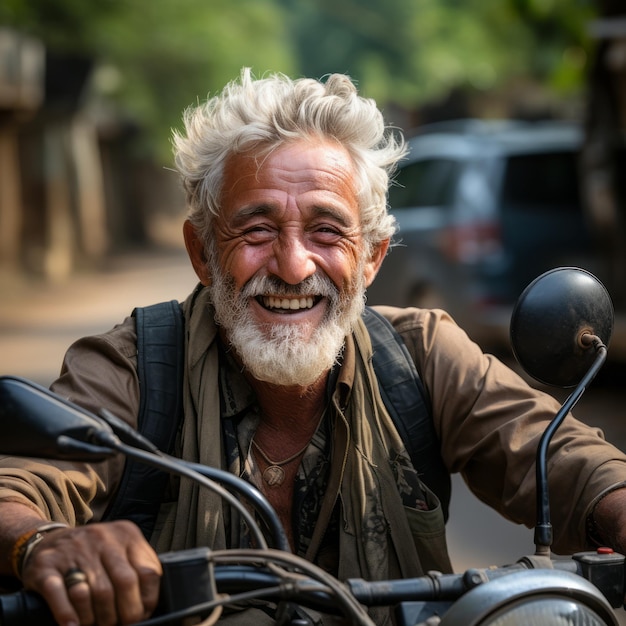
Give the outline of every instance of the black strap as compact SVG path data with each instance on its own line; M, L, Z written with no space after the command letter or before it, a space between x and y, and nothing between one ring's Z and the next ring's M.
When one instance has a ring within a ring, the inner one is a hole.
M366 307L363 318L370 335L373 351L373 364L379 384L382 399L406 447L414 467L422 480L440 499L446 521L448 517L451 492L450 476L441 456L440 443L434 428L429 397L403 340L388 320L370 307Z
M175 300L133 310L136 322L137 342L137 367L140 389L140 403L138 417L138 431L163 451L172 453L179 426L182 420L182 387L184 360L184 324L180 304ZM166 472L133 460L127 460L121 482L115 500L106 515L106 519L132 519L148 539L153 530L169 477Z

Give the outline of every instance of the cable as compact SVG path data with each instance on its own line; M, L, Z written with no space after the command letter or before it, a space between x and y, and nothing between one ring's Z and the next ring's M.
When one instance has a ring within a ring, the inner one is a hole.
M185 464L173 461L167 458L126 445L119 440L116 436L106 432L97 432L94 437L98 442L127 456L148 464L191 479L206 488L216 493L238 511L248 526L255 542L262 549L267 549L267 543L258 524L248 509L232 494L219 484L196 471L191 469Z
M365 609L350 592L347 586L328 573L312 563L296 555L272 549L262 550L229 549L211 552L210 559L216 563L246 563L270 566L280 563L304 572L313 579L317 580L330 589L336 598L344 614L355 624L360 624L364 626L375 626Z

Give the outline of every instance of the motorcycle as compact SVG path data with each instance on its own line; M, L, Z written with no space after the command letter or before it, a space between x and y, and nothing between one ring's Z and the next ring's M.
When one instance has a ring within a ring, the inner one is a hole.
M539 382L573 389L541 437L536 456L537 516L534 539L536 552L502 567L474 568L458 574L431 572L417 578L371 582L355 578L342 582L311 563L291 553L278 517L261 493L246 482L226 472L166 456L134 430L106 410L94 415L23 378L0 376L0 450L2 454L94 462L119 454L191 479L218 493L245 518L258 548L213 551L203 547L159 555L163 568L159 609L139 626L170 624L211 624L218 619L223 606L265 600L278 603L277 623L298 626L308 623L298 607L346 618L350 623L374 626L367 609L375 607L392 607L395 626L502 626L510 624L559 624L618 625L613 609L624 605L626 557L607 548L574 554L567 558L554 558L551 553L552 529L550 520L547 451L553 435L604 364L613 327L613 305L603 285L590 273L576 268L557 268L542 275L530 284L519 298L511 317L511 340L514 354L522 367ZM23 590L0 596L0 626L55 624L41 597ZM244 499L255 511L256 517L241 503Z

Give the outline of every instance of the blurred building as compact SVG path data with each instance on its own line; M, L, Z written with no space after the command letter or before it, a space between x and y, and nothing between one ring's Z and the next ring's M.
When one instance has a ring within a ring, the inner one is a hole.
M81 94L92 66L88 59L53 57L40 42L11 29L0 29L0 261L12 270L26 269L53 278L62 277L70 273L78 258L97 259L107 250L107 239L101 162L96 129L81 114Z
M132 143L140 130L137 126L115 117L99 118L87 104L87 95L94 70L93 60L82 56L53 53L37 40L10 29L0 27L0 270L40 275L49 279L62 279L80 267L97 267L112 249L145 243L150 237L154 208L169 202L182 208L182 201L174 189L175 177L146 160L133 158Z

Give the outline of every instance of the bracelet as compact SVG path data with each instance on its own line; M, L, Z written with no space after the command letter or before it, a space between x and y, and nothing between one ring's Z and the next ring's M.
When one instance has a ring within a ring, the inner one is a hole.
M64 528L68 528L68 524L51 522L27 531L18 537L11 551L11 564L15 577L21 580L23 569L34 548L38 545L47 533L54 530Z

